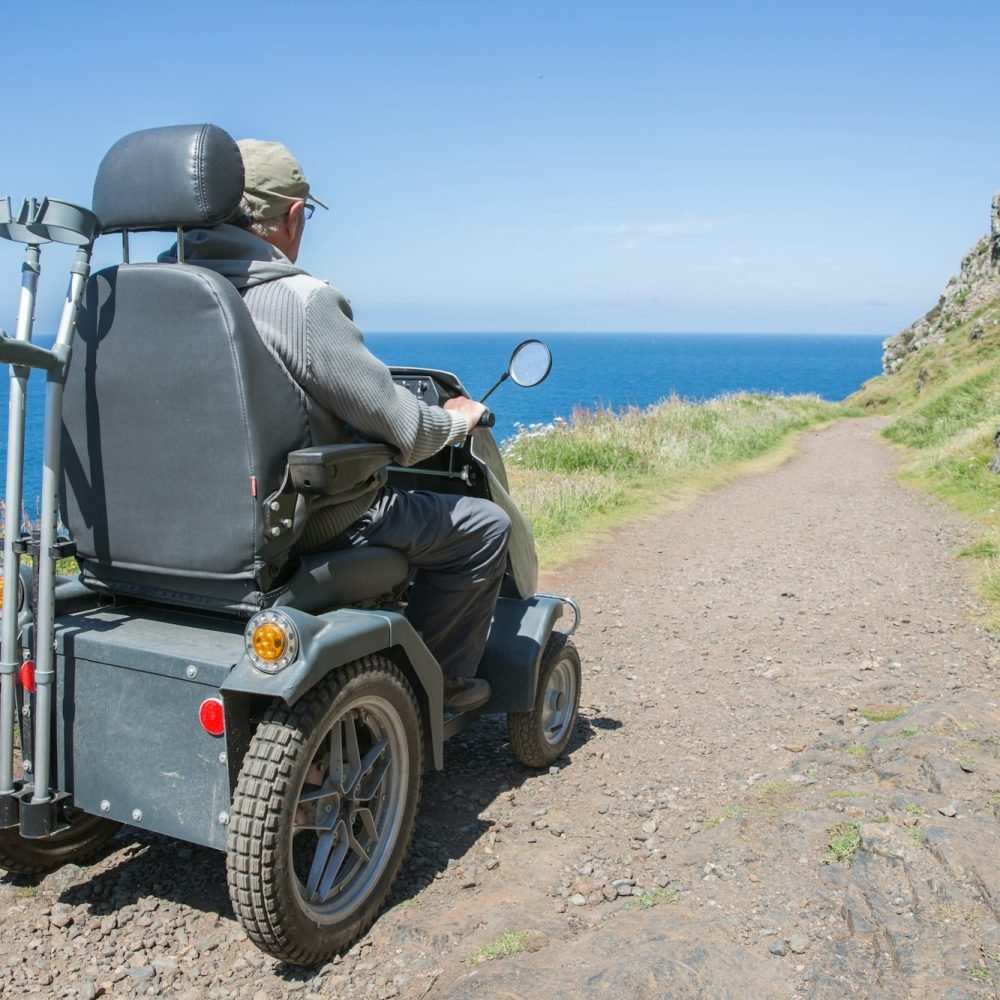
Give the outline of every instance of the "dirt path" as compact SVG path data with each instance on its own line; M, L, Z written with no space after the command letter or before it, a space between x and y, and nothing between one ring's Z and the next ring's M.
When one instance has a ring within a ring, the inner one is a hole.
M113 854L87 870L68 868L35 885L0 879L0 992L12 996L108 996L417 998L738 997L980 997L1000 995L1000 701L997 642L983 630L971 583L954 557L964 528L941 507L896 485L894 454L874 438L875 422L854 420L802 437L799 455L777 470L744 478L679 513L639 523L621 532L603 554L549 577L545 586L577 596L586 618L578 638L586 675L581 721L569 754L552 773L534 774L514 763L505 749L503 719L487 718L448 745L448 769L427 779L412 858L390 908L351 954L310 973L275 963L254 951L230 917L221 856L128 831ZM516 954L475 961L504 943ZM831 842L853 862L825 860Z

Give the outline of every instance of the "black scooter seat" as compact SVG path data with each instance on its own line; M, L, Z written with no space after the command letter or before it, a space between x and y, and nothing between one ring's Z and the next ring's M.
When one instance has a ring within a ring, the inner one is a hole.
M312 553L302 557L300 567L286 584L285 590L272 606L291 606L310 613L324 610L338 605L348 605L389 595L407 579L410 569L406 558L397 549L372 547Z

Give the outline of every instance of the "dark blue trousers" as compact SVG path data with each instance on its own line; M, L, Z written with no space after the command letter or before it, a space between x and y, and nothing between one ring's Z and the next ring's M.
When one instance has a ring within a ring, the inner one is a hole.
M405 491L386 486L380 491L372 507L340 538L340 547L383 546L400 550L417 572L405 614L438 661L446 677L457 678L474 676L484 649L506 562L511 522L505 512L492 502L476 498L423 491Z

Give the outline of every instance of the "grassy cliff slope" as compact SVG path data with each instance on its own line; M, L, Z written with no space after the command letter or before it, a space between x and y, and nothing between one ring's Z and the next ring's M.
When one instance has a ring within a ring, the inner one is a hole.
M981 523L983 537L962 554L983 561L984 595L994 606L1000 623L1000 470L996 437L1000 424L1000 195L994 202L992 234L980 240L963 260L961 272L949 282L936 307L905 331L885 343L884 374L866 383L848 402L892 417L883 435L906 450L902 475L909 482L949 502Z

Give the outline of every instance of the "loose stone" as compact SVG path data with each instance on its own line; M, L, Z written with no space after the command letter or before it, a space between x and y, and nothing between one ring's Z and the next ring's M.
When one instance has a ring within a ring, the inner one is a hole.
M802 954L806 952L810 945L810 939L801 935L797 935L788 940L788 946L791 951L796 954Z

